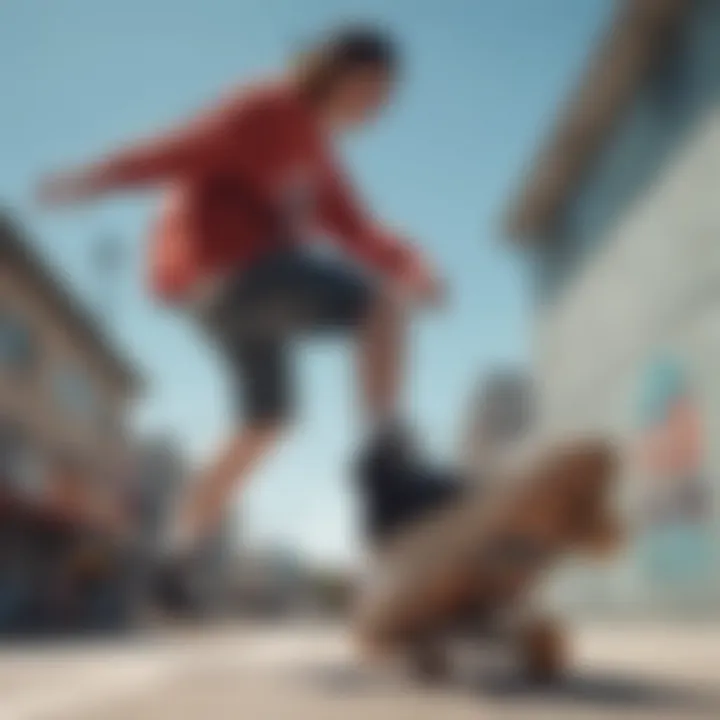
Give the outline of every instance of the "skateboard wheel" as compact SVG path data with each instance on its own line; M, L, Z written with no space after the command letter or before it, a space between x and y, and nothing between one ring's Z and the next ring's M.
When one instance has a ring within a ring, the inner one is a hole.
M567 653L565 637L563 632L553 621L536 621L525 627L520 633L520 656L524 677L534 683L549 684L560 681L566 669Z

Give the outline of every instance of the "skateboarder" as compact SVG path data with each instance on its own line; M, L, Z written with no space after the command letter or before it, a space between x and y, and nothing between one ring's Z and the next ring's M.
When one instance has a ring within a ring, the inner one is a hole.
M165 197L151 241L149 272L155 293L196 320L224 355L235 387L233 399L238 413L236 424L217 455L197 478L173 525L172 545L180 553L214 528L234 486L247 479L257 462L276 444L292 417L291 349L299 334L342 331L358 340L358 378L369 435L380 435L394 424L403 370L403 340L410 309L438 298L439 284L433 269L398 235L378 223L359 203L332 150L334 137L369 123L388 102L399 75L398 51L393 40L375 28L353 26L333 32L293 64L282 78L242 88L202 117L154 141L142 143L78 170L49 177L41 185L40 198L50 204L70 203L125 189L162 185ZM351 261L322 260L307 249L307 242L326 234L342 245Z

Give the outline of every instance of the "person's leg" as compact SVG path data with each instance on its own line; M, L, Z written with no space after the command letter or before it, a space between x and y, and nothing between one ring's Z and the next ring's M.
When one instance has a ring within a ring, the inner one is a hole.
M286 346L273 338L245 339L227 346L227 355L237 387L238 419L236 429L223 443L209 463L195 477L188 492L182 499L173 530L171 544L176 551L188 551L199 541L208 536L221 522L223 513L233 492L247 480L258 464L272 449L285 429L290 411L290 381Z
M399 400L404 378L406 336L408 321L407 309L399 297L384 289L378 289L370 300L367 313L362 320L359 330L358 355L358 372L364 413L372 427L397 420Z
M400 399L405 373L406 334L410 313L404 298L386 285L370 280L351 266L307 256L297 256L287 272L295 299L295 306L300 308L300 323L313 334L337 332L357 339L357 372L363 418L368 424L371 432L393 425L398 421Z
M188 493L183 499L174 530L173 544L177 550L189 549L218 526L222 519L222 514L233 491L246 480L257 464L275 445L282 431L281 426L273 424L255 426L249 425L238 430L225 440L207 466L197 474Z
M406 334L409 313L406 304L398 293L393 293L390 288L367 278L353 268L341 263L299 255L286 273L292 287L296 307L302 308L301 325L312 334L338 333L357 339L357 371L363 417L372 429L397 419L399 401L404 377Z
M231 488L246 478L258 461L273 445L285 424L291 397L287 350L282 341L299 333L350 332L359 335L360 374L364 411L373 434L395 420L401 384L406 311L399 299L377 285L369 282L351 268L293 251L279 254L258 265L226 296L211 323L231 357L243 388L246 422L233 436L206 470L201 473L180 515L179 533L188 543L212 526L228 497Z

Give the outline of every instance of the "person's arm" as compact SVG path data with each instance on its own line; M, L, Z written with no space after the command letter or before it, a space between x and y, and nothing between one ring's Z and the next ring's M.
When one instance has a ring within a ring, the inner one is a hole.
M359 261L383 275L403 284L429 299L435 299L439 292L438 282L418 251L410 246L398 235L379 224L362 205L348 179L333 163L327 162L319 201L318 220L320 227Z
M135 145L88 166L51 176L40 184L40 198L50 203L74 202L113 191L160 183L179 177L199 177L227 166L247 172L248 180L259 186L257 190L262 192L267 167L271 164L274 147L271 138L277 114L273 103L261 98L250 97L231 100L166 135Z

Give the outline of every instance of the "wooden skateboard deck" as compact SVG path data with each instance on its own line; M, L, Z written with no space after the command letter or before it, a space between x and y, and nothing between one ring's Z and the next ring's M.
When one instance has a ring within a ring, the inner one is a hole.
M538 454L519 471L503 473L489 488L472 492L431 519L410 528L383 550L374 580L361 598L356 616L356 629L362 646L379 652L401 647L472 606L477 615L492 614L515 605L535 584L539 575L563 554L605 551L618 538L610 507L611 488L615 461L613 450L604 442L586 440L555 447Z

